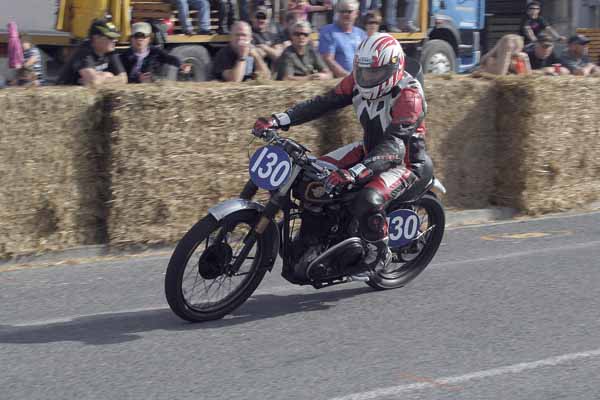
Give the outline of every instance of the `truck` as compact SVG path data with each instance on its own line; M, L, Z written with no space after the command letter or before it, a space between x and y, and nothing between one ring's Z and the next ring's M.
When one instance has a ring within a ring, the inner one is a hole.
M164 79L190 79L198 81L208 80L210 62L216 51L227 44L229 37L225 35L185 35L180 33L177 12L169 0L48 0L44 3L37 0L22 0L18 2L1 2L0 7L0 57L6 58L7 40L6 30L2 31L9 20L16 20L21 31L25 31L31 36L33 41L43 52L51 71L56 71L65 63L75 47L86 38L89 25L94 19L109 16L122 33L119 45L121 49L127 47L130 26L133 22L152 20L170 28L164 37L163 47L184 62L192 64L192 73L182 77L175 68L165 68ZM420 61L424 72L432 74L458 73L469 72L477 66L481 55L481 35L485 22L485 0L421 0L419 7L419 32L401 32L392 34L403 46L408 55ZM282 15L286 11L279 7L279 0L275 0L274 16ZM406 0L399 0L398 13L402 15ZM312 40L318 43L318 33L313 33ZM192 11L191 18L196 17Z

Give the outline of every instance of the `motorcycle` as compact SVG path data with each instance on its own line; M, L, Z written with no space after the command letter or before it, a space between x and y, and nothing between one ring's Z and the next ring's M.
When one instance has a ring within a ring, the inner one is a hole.
M391 266L381 271L365 270L365 260L373 249L358 233L358 221L347 211L361 186L349 187L340 192L329 192L324 183L331 170L300 143L279 135L277 130L268 130L260 137L268 144L256 151L249 161L249 178L239 198L225 201L209 209L208 214L193 226L181 239L170 258L165 279L165 291L167 302L174 313L185 320L196 322L220 319L244 303L259 285L267 271L271 272L279 255L282 260L282 276L292 284L312 286L317 289L359 280L378 290L399 288L416 278L428 265L438 250L444 234L445 220L444 208L434 192L434 188L445 194L445 188L433 175L433 168L429 162L420 180L386 207L389 231L389 246L392 252ZM265 205L253 200L259 188L269 191L269 199Z

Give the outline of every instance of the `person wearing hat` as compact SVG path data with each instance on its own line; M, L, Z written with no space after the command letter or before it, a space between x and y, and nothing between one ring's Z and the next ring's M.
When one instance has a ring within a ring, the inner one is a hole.
M130 37L131 47L124 53L120 57L127 74L129 83L145 83L154 81L155 76L161 73L163 65L171 65L177 67L184 73L189 73L191 69L191 64L182 64L178 58L169 54L159 47L155 46L150 46L152 35L152 28L150 24L145 22L133 23Z
M551 38L541 32L537 37L536 42L530 44L525 47L525 52L529 58L532 72L537 73L542 73L548 75L565 75L569 74L569 70L562 66L560 61L553 51L554 46Z
M104 20L95 20L91 25L89 31L88 38L73 55L63 68L57 81L57 85L79 85L94 86L109 83L127 83L127 76L118 55L114 52L116 43L120 35L113 24Z
M252 43L256 48L258 53L265 61L269 67L277 61L283 50L283 46L279 39L278 35L274 32L269 13L269 10L263 6L258 6L252 19Z
M591 62L588 56L588 46L590 39L583 35L574 35L569 38L568 42L568 46L561 59L561 63L574 75L584 76L593 75L600 75L600 68Z
M524 37L525 44L533 43L537 40L537 36L545 30L548 30L555 40L560 40L564 42L566 38L558 33L541 15L541 2L534 0L528 3L526 14L521 21L519 34Z

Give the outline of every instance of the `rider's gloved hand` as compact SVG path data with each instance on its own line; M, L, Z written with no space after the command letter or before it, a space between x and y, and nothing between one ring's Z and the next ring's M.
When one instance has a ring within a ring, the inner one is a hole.
M355 182L355 178L348 170L344 169L339 169L334 171L329 175L325 181L325 189L329 194L335 190L340 191L349 185Z
M290 116L286 113L277 113L269 117L262 117L258 119L255 123L252 133L258 137L262 137L265 131L269 129L279 129L288 130L290 125Z
M340 169L333 172L328 176L325 182L325 188L328 193L330 193L335 189L340 190L351 184L357 183L361 184L370 179L373 175L372 171L363 164L360 163L347 170L344 169Z
M252 132L254 136L261 137L262 137L267 130L272 129L277 127L277 122L271 117L260 117L262 118L258 118L254 125Z

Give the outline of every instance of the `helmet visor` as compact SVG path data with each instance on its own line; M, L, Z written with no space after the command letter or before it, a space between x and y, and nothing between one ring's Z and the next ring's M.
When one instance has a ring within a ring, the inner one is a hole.
M372 67L363 67L357 66L356 71L356 80L359 86L366 88L371 88L376 86L384 82L394 75L398 68L398 63L394 64L389 64L379 67L374 68Z

